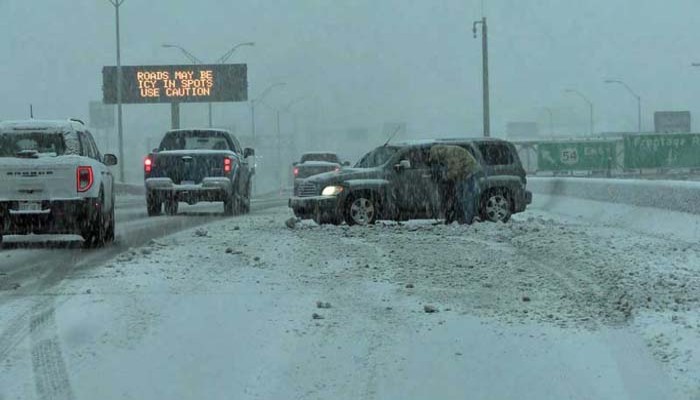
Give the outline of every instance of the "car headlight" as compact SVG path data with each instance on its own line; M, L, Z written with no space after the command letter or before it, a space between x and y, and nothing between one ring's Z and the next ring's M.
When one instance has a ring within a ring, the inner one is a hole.
M341 186L328 186L323 189L322 194L324 196L335 196L339 194L343 191L343 187Z

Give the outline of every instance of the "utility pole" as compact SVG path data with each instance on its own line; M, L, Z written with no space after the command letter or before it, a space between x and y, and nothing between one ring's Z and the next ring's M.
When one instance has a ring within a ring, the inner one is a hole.
M484 137L490 137L490 111L489 88L489 78L488 55L488 39L487 22L486 17L482 17L482 20L473 22L473 30L474 38L477 38L477 25L481 25L482 31L482 62L483 106L483 133Z
M122 97L122 75L121 60L120 37L120 7L124 2L126 0L107 0L115 7L116 33L116 52L117 74L117 113L119 160L119 179L123 184L125 181L125 168L124 151L123 128Z

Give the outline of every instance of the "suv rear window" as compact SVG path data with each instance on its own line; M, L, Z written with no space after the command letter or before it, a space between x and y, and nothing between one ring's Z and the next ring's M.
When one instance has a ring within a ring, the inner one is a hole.
M510 165L514 163L513 153L508 145L501 143L483 143L478 145L479 150L484 158L485 165Z
M64 135L60 133L32 132L23 132L21 133L6 133L0 134L0 157L16 157L19 152L26 151L35 151L39 154L44 155L63 155L66 150Z

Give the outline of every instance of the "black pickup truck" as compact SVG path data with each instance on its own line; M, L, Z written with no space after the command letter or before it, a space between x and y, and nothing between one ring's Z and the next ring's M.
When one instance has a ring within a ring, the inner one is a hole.
M164 204L166 213L171 216L177 213L179 201L194 204L201 201L224 202L224 214L229 215L249 212L254 162L249 165L248 158L254 156L254 150L250 148L243 149L236 137L226 130L210 129L184 129L167 131L159 147L144 159L144 174L147 197L147 208L149 216L159 215Z
M482 220L506 222L513 213L523 212L532 199L532 193L526 190L526 175L514 146L506 141L495 139L443 139L401 143L379 147L368 153L353 167L313 176L298 182L293 196L289 201L289 206L298 218L312 218L318 223L340 224L344 221L350 225L370 224L379 219L397 220L418 219L436 219L442 217L439 190L431 172L429 157L431 147L436 144L445 144L461 146L470 151L481 164L485 175L478 183L482 194L479 204L479 212Z

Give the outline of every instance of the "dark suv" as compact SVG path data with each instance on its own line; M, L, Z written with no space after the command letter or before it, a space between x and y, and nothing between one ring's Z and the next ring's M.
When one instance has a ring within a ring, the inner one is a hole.
M347 168L314 176L300 181L288 203L298 218L313 219L318 223L340 224L343 220L350 225L372 223L379 219L397 220L442 218L439 192L429 161L430 148L436 144L461 146L471 152L483 167L484 176L479 182L481 193L479 212L482 220L506 222L513 213L523 212L532 199L532 193L526 190L526 174L514 146L509 142L497 139L446 139L400 143L379 147L368 153L352 168Z

